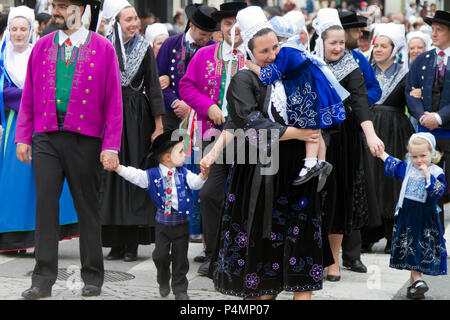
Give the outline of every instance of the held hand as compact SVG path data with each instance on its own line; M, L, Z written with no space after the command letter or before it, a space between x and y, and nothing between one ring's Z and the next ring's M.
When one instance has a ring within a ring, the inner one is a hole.
M201 171L209 169L214 162L216 161L216 157L215 155L216 153L214 149L212 149L209 153L203 157L200 163L200 167Z
M170 79L168 75L162 75L164 76L160 76L159 79L160 85L162 90L165 90L168 86L169 88L170 83Z
M211 167L209 166L205 166L207 167L200 165L201 175L202 180L206 180L206 178L208 177Z
M120 164L119 162L118 155L114 153L109 151L103 150L100 156L100 160L103 165L105 170L109 171L113 171L117 169L118 168Z
M184 102L185 101L179 100L173 105L174 112L178 118L183 119L184 119L189 112L191 107Z
M381 155L384 153L385 147L383 141L380 139L379 139L377 135L372 135L374 136L366 136L366 141L371 153L374 157Z
M423 117L421 118L420 123L423 126L430 130L433 130L439 127L439 123L436 118L435 113L425 112Z
M219 126L225 123L226 120L225 119L222 113L222 111L216 104L209 106L207 113L208 117L213 121L216 126Z
M31 145L25 144L18 144L16 148L16 153L17 157L19 160L20 161L28 164L31 165L32 156L32 152Z

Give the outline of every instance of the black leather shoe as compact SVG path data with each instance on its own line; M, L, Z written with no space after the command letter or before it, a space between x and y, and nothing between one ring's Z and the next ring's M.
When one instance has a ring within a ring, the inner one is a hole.
M326 279L329 281L334 282L336 282L341 280L341 276L339 275L327 275Z
M190 298L186 292L182 292L175 294L175 300L190 300Z
M206 258L208 259L199 267L198 272L201 276L208 276L209 274L210 262L210 258Z
M159 288L160 296L163 297L167 297L169 295L170 291L170 287L168 285L166 286L160 286Z
M135 252L126 252L124 256L124 259L122 259L126 262L132 262L137 260L137 253Z
M29 300L34 300L51 296L51 286L50 288L46 288L42 287L32 286L32 287L26 290L22 293L22 297Z
M350 269L352 271L360 273L366 273L367 271L367 269L365 265L358 259L350 261L348 260L343 260L343 266Z
M328 177L331 173L333 169L333 166L329 163L325 161L324 161L318 166L320 166L319 183L318 181L317 192L323 191L322 190L326 183Z
M101 292L101 288L93 285L85 285L82 289L82 296L88 297L93 296L99 296Z
M296 177L291 184L295 186L303 184L307 182L311 179L319 175L320 173L320 168L319 164L317 164L311 168L305 167L305 168L307 171L308 172L304 175Z
M203 263L207 260L207 259L204 249L199 255L194 257L194 262Z
M407 298L413 299L416 300L424 299L425 297L424 295L429 289L425 281L421 280L416 280L412 285L407 288Z

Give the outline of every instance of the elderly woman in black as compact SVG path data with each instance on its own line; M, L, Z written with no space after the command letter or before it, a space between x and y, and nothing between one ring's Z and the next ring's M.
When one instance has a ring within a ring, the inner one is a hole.
M317 192L317 177L300 186L292 187L290 182L296 177L303 164L305 153L304 141L318 140L318 131L285 126L273 102L283 96L272 86L264 87L258 77L249 70L242 70L235 75L231 81L227 94L230 118L220 138L212 150L202 161L201 166L206 166L216 159L223 147L227 144L226 152L235 151L236 157L228 181L222 221L218 236L219 244L210 269L216 290L225 294L251 299L272 299L282 290L294 292L294 299L310 299L312 291L322 289L323 268L333 263L327 237L323 234L322 223ZM273 63L279 51L277 38L259 7L248 7L238 13L237 23L248 52L254 62L260 66L266 66ZM259 153L259 161L252 161L252 151ZM238 140L234 150L228 143L234 139ZM268 159L260 155L270 154Z

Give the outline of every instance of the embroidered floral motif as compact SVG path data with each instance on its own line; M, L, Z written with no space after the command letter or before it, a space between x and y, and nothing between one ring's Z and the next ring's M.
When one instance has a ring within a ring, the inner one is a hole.
M302 92L300 92L299 88L291 95L287 99L288 105L287 112L290 125L300 128L312 128L317 126L316 120L317 112L313 110L314 101L317 99L317 93L312 91L310 83L306 82Z
M251 273L253 274L248 274L245 278L246 287L250 289L256 290L258 288L259 282L260 281L259 276L255 273Z
M237 262L240 267L242 267L245 263L246 262L242 259L239 259Z
M236 237L235 236L235 241L240 248L242 248L246 246L248 242L248 239L245 233L241 232L240 231Z
M295 257L291 257L289 260L289 264L291 265L295 265L297 261Z
M235 200L235 195L233 194L229 194L228 199L229 202L234 202Z
M318 282L322 280L323 276L323 267L320 265L314 264L312 267L312 268L309 273L309 274L313 279L316 282Z
M308 202L307 203L307 199L306 197L302 197L302 199L301 197L298 203L298 207L303 209L304 208L306 207Z
M278 263L274 263L272 266L273 271L274 270L278 270L280 266L279 265Z

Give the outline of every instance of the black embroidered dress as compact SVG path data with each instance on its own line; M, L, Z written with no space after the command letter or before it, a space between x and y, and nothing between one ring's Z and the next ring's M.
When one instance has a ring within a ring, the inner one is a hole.
M277 149L278 139L286 130L275 108L269 105L271 87L264 87L258 77L248 70L241 70L231 81L227 96L231 118L227 123L227 129L243 129L246 133L245 143L235 143L246 148L246 160L235 163L229 175L217 250L211 262L211 272L216 290L224 294L248 298L256 297L267 294L276 294L282 291L308 291L321 289L323 268L333 263L327 237L323 232L317 192L317 178L299 187L292 187L291 182L302 167L305 154L304 142L297 140L281 141ZM273 155L272 163L279 153L278 171L262 175L263 164L253 164L249 159L251 146L270 150ZM267 114L268 107L272 108L272 113L277 121L272 123ZM261 139L268 130L267 140Z

